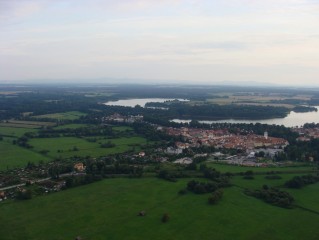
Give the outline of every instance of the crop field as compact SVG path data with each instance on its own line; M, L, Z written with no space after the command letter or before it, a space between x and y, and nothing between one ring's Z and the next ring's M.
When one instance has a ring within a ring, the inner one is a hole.
M29 132L35 132L38 130L31 128L25 128L9 127L4 127L0 126L0 135L16 137L20 137L26 133Z
M83 116L86 116L86 114L78 111L71 111L69 112L59 113L49 114L33 116L33 118L44 118L60 120L74 120L78 119Z
M6 127L23 128L38 128L51 126L55 126L55 123L49 122L30 121L25 121L13 120L9 120L4 123L0 123L0 127Z
M0 144L0 170L4 170L19 167L25 167L29 161L35 163L40 162L38 161L43 161L45 162L50 160L51 159L38 153L32 151L12 144L5 141L1 141Z
M297 239L318 239L319 232L318 227L319 215L299 208L285 209L270 205L252 197L246 196L239 187L232 187L224 189L224 195L221 201L216 205L208 205L207 200L209 194L197 195L190 193L183 195L176 194L179 190L185 188L186 184L190 179L181 179L174 183L154 178L130 179L116 178L106 180L41 197L37 197L31 200L0 203L0 220L1 224L0 235L2 240L29 239L75 239L78 235L85 239L103 240L108 239L204 239ZM299 191L305 195L303 199L311 199L315 202L319 202L319 194L311 195L313 190L319 188L319 184L314 184ZM166 212L170 218L167 223L161 223L161 217ZM301 195L296 197L296 201L303 204L313 204L307 200L301 201ZM142 217L137 216L142 209L146 212L146 216ZM238 181L234 179L234 184Z
M29 144L33 146L35 151L40 152L44 150L48 150L47 156L54 158L57 157L63 157L61 158L76 156L88 156L95 157L124 152L132 149L132 145L137 144L142 144L146 143L146 139L139 137L124 138L112 139L102 139L95 142L90 142L83 138L67 137L62 137L58 138L52 138L30 139ZM115 145L115 147L109 148L103 148L99 145L109 141ZM138 150L138 148L135 149Z

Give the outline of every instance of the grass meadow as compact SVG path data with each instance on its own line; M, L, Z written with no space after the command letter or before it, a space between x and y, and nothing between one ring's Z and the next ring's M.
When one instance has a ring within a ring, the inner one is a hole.
M216 205L208 205L207 200L209 194L197 195L190 193L183 195L176 194L180 189L184 188L190 179L181 179L175 183L153 178L132 179L126 178L115 178L102 181L45 196L37 197L31 200L0 203L0 220L1 224L0 235L2 240L31 239L75 239L78 235L87 240L122 239L204 239L289 239L318 239L319 231L318 227L319 215L299 208L284 209L267 204L257 199L244 195L240 187L232 187L224 189L224 195L221 201ZM309 200L299 200L303 198L313 198L313 201L319 201L319 194L312 195L313 188L318 189L319 183L300 190L304 193L296 196L297 202L307 205ZM171 217L167 223L161 223L161 217L165 212ZM137 216L140 210L146 210L146 217ZM240 184L235 177L232 181L236 184Z
M50 157L44 156L36 152L12 144L6 141L0 141L0 170L5 170L14 168L18 167L22 167L26 166L29 161L34 163L38 163L40 161L45 161L43 162L50 161Z

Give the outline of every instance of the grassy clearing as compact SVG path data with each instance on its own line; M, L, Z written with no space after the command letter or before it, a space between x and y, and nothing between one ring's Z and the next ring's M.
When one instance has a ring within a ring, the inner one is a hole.
M0 127L0 135L11 136L16 137L20 137L26 133L29 132L34 132L38 131L36 129L24 128L8 127Z
M78 119L83 116L86 116L87 114L77 111L71 111L69 112L59 113L49 114L33 116L33 118L44 118L60 120L74 120Z
M1 141L0 144L0 170L4 170L19 167L25 167L29 161L35 163L39 162L41 160L45 162L50 160L50 158L43 156L40 154L24 148L17 146L5 141Z
M172 239L176 240L183 239L309 239L317 239L319 232L317 225L319 215L298 209L287 210L269 205L255 198L246 196L239 188L234 187L225 189L223 199L216 205L212 206L207 204L208 195L197 195L190 193L180 196L176 193L184 187L189 179L180 180L174 183L157 179L150 178L148 179L110 179L46 196L36 198L28 201L18 202L9 202L0 204L0 221L2 225L0 232L3 240L20 239L73 239L77 236L81 236L85 239ZM164 213L169 213L170 219L165 225L159 220ZM146 217L138 217L137 213L142 210L146 211ZM316 200L319 201L319 196L315 196Z
M133 149L130 145L137 144L142 144L146 143L146 139L139 137L124 138L112 139L102 139L95 142L89 142L85 139L81 138L69 137L61 137L59 138L50 138L32 139L28 142L34 147L34 150L39 152L43 150L49 150L47 155L53 158L60 157L64 158L74 156L86 156L97 157L111 154L120 153ZM109 148L101 148L100 144L108 142L110 141L115 144L115 147ZM76 147L77 151L74 151L74 147ZM135 149L138 150L138 148Z

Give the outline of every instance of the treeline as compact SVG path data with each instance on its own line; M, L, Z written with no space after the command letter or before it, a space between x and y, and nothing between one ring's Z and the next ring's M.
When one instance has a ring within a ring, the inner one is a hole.
M38 115L61 112L74 111L79 111L87 113L91 110L90 109L99 107L94 99L89 99L82 95L75 94L71 94L66 92L61 91L60 93L55 92L53 93L46 90L39 91L37 89L36 91L20 93L16 96L11 98L0 97L0 104L1 108L0 115L0 120L3 120L13 118L28 118L22 114L29 111L33 115Z
M232 119L261 119L278 118L282 118L286 116L289 112L288 108L280 107L264 106L242 105L237 105L233 104L227 105L220 105L208 103L208 104L191 105L180 102L169 104L169 110L164 110L170 118L193 119L205 120Z
M99 135L114 137L118 136L122 132L114 132L110 126L96 125L93 126L76 128L73 129L71 128L55 129L57 128L50 128L39 130L38 132L34 132L26 133L25 136L31 138L43 138L58 137L62 136L67 137L71 137L92 136L101 136Z

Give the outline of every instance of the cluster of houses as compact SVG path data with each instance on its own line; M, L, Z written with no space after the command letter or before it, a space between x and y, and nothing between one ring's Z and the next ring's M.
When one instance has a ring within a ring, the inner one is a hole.
M306 128L303 127L299 128L293 128L292 131L297 132L299 135L300 136L296 139L299 141L310 141L311 139L315 139L319 138L319 129L318 127L314 128Z
M130 123L139 122L143 121L143 117L144 116L140 115L132 116L134 115L124 116L120 114L116 113L115 114L108 116L102 118L102 121L105 122L111 122L126 123Z
M184 149L190 147L208 146L212 146L216 148L236 149L247 150L252 150L256 148L270 148L281 149L285 147L289 144L288 141L282 138L269 137L267 131L263 136L250 133L246 135L233 134L229 133L227 129L211 130L200 129L184 128L166 128L165 130L169 135L178 136L182 136L184 140L189 143L176 143L177 149Z

